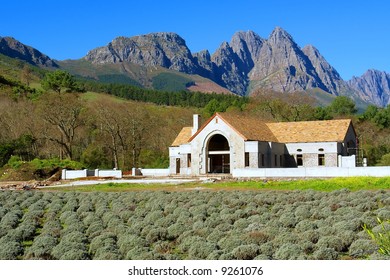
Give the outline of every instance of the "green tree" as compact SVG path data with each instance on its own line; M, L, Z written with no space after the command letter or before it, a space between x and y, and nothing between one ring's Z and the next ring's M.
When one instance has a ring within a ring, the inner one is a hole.
M390 153L383 155L378 164L378 165L383 166L390 166Z
M328 109L331 115L336 116L349 116L355 114L357 111L355 102L350 98L346 96L337 96L328 107Z
M373 105L368 105L365 111L360 118L364 120L373 120L378 112L379 108Z
M75 81L73 76L68 73L68 72L60 70L55 70L57 71L47 73L45 77L41 82L42 86L45 90L52 90L58 93L59 95L62 91L67 92L75 92L79 91L79 89Z

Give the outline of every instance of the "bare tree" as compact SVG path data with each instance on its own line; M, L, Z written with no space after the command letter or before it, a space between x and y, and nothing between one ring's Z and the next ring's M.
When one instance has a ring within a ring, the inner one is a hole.
M83 112L85 108L84 106L84 102L80 99L78 94L66 93L68 94L47 94L40 100L39 109L39 114L47 126L46 128L44 137L60 146L60 158L64 157L73 159L73 148L77 130L84 124Z

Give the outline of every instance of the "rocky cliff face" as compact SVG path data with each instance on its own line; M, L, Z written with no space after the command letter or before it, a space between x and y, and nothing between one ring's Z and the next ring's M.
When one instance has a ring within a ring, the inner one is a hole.
M29 46L23 44L15 39L11 37L0 37L0 53L13 58L17 58L28 62L31 64L38 66L53 67L59 67L56 63L46 55L43 54L39 51Z
M390 74L385 72L370 69L366 72L360 77L354 77L347 82L350 87L360 94L363 99L375 105L384 107L390 105Z
M199 70L198 64L194 63L194 58L186 45L184 40L178 35L174 33L151 33L153 34L142 35L129 38L123 37L118 37L106 46L92 50L86 55L85 59L96 64L100 64L122 62L131 62L143 66L161 66L170 69L191 74L196 74Z
M284 92L299 91L317 87L324 89L324 86L322 82L319 78L311 62L287 32L280 28L275 28L260 50L259 56L253 68L250 73L250 79L258 84L258 86L270 88L274 90Z
M337 94L346 86L335 69L329 65L314 47L308 46L302 49L296 44L291 36L281 28L277 26L268 39L264 39L252 31L234 33L230 43L224 42L212 55L207 51L191 54L184 41L181 37L173 33L156 33L128 38L122 37L117 38L106 46L95 49L88 53L85 59L97 64L112 63L127 61L144 66L160 66L190 74L198 74L208 78L235 93L241 95L247 94L249 85L252 91L258 88L268 88L278 91L286 92L307 90L313 88L320 88L332 94Z

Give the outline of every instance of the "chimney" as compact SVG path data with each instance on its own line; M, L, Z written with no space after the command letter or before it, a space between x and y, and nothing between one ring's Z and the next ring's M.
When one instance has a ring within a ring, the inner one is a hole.
M199 114L194 114L193 117L193 123L192 132L192 136L197 132L199 128L199 124L200 116Z

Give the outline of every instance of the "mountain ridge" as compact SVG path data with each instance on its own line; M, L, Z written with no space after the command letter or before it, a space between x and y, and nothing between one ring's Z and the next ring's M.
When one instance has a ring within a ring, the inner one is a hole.
M28 46L24 44L12 37L0 37L0 53L13 58L17 58L25 61L36 66L52 67L59 67L51 58L32 47Z
M223 42L212 55L208 50L192 53L187 46L185 40L177 34L172 32L161 32L129 37L122 36L115 38L105 46L95 48L89 51L86 56L78 60L60 61L55 61L31 47L25 45L10 37L0 37L0 53L26 61L32 64L44 67L61 67L65 69L72 69L73 74L84 75L73 65L86 60L101 70L107 68L121 75L127 75L144 86L148 87L153 83L148 75L154 71L176 71L194 77L203 77L205 84L213 83L238 95L248 95L258 90L269 89L280 92L286 92L309 91L317 88L332 95L346 95L356 99L382 107L390 104L390 74L376 70L369 70L360 77L354 77L348 81L344 81L334 67L327 62L318 49L311 45L300 47L289 33L280 27L276 27L266 39L261 37L252 30L235 32L229 42ZM118 65L118 71L108 65ZM136 74L137 70L145 74Z

